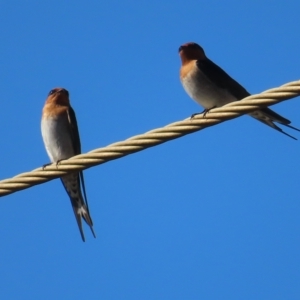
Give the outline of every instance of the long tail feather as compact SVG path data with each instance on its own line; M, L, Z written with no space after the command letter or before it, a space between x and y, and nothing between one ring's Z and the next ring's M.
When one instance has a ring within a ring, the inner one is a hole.
M298 139L294 137L282 130L282 128L278 127L274 122L280 123L280 124L295 130L300 131L300 130L288 124L292 123L287 119L281 116L275 112L268 108L263 108L265 109L258 110L250 113L249 115L253 117L259 121L285 135L295 140L297 140Z
M97 238L93 229L93 223L89 211L87 204L87 200L85 201L82 195L80 185L80 180L79 173L74 173L63 176L61 179L67 193L68 193L72 206L78 226L83 242L85 240L82 223L82 217L90 228L94 237ZM84 189L85 200L86 198L85 187ZM84 178L80 175L82 180ZM84 181L83 184L84 188Z

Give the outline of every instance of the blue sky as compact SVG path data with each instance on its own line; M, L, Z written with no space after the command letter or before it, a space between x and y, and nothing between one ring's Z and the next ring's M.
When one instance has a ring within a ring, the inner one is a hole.
M300 141L295 141L245 116L144 151L85 171L85 177L90 209L97 238L93 237L85 225L86 243L82 243L68 197L58 179L2 198L1 202L0 295L9 299L300 299L299 216ZM41 111L48 92L58 85L69 90L71 102L78 119L83 153L185 118L202 109L186 95L180 84L178 75L180 64L178 49L181 44L191 41L197 42L205 49L207 56L223 68L251 92L256 93L299 79L299 1L136 1L2 1L0 14L2 27L0 54L1 98L0 123L2 136L0 177L4 179L37 168L49 161L43 145L40 130ZM300 127L300 101L296 99L274 106L274 110L292 121L294 126ZM287 131L299 138L300 133Z

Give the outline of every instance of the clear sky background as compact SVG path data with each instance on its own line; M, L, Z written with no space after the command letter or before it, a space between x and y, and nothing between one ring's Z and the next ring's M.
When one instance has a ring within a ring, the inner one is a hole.
M0 299L300 299L300 188L300 141L295 141L245 116L202 131L85 171L85 178L91 213L97 238L93 238L88 227L84 226L86 242L82 242L68 197L60 181L56 180L1 198ZM48 93L53 88L59 86L69 90L71 103L76 113L84 152L181 120L202 109L185 94L178 77L180 62L177 49L185 42L194 41L202 45L208 56L254 94L300 78L299 1L201 1L197 0L173 1L58 1L49 1L1 1L1 40L0 55L1 97L0 124L2 137L0 175L4 179L39 167L49 162L43 144L40 131L41 111ZM292 121L294 126L300 127L300 100L296 98L273 107L276 111ZM300 139L300 132L287 131Z

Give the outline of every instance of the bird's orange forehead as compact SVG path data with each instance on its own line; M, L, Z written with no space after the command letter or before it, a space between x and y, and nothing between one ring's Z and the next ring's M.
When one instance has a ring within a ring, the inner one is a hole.
M51 90L57 92L64 89L60 87L55 87L57 88L54 88Z
M69 97L69 93L66 89L59 87L55 87L57 88L53 88L49 93L48 96L58 94L63 94L67 96L68 97Z
M203 48L201 46L194 42L187 42L189 43L182 44L179 48L179 52L181 52L183 50L195 50L204 52Z
M184 44L183 43L182 47L187 47L195 45L197 45L193 42L189 42Z

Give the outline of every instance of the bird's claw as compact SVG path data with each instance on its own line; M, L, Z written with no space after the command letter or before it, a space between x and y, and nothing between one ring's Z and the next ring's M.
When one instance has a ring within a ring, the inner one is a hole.
M195 113L191 115L190 119L193 119L196 115L203 114L203 118L205 118L207 113L212 109L217 107L218 106L214 106L208 109L204 109L202 112L198 113Z

